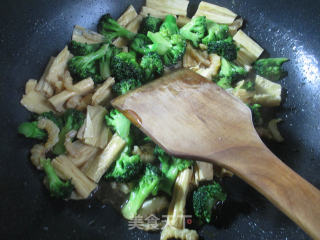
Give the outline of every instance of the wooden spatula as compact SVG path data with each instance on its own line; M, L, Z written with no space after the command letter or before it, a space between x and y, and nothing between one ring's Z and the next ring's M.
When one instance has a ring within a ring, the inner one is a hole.
M290 169L269 150L263 143L256 132L252 122L251 112L249 108L239 100L232 96L212 82L189 70L183 69L165 76L153 82L119 97L112 101L112 105L121 111L137 126L170 154L180 157L208 161L230 170L261 193L312 237L320 240L320 191Z

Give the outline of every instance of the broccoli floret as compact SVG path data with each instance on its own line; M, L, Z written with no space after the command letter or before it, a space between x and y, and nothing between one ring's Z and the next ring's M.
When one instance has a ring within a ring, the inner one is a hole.
M144 144L152 142L151 138L147 136L137 127L133 125L132 124L131 132L134 144L139 146Z
M150 38L153 43L157 45L156 52L163 57L163 61L166 66L174 65L180 60L181 60L185 52L186 48L186 41L183 36L180 35L179 29L176 23L176 18L171 15L167 15L163 23L160 28L160 31L156 33L148 32L147 36Z
M131 52L123 52L116 54L111 60L111 70L112 76L114 76L116 80L116 81L120 81L124 79L128 79L133 78L137 80L141 80L143 79L143 75L142 70L140 66L137 62L136 60L136 56Z
M151 52L142 57L140 64L140 65L144 72L144 79L145 81L149 81L161 76L162 76L163 72L164 72L164 68L160 55L155 52Z
M140 26L139 33L144 34L146 35L149 31L154 33L159 31L161 25L163 21L162 20L162 19L150 16L149 14L148 16L143 19Z
M186 41L181 35L177 34L175 34L170 38L170 42L172 46L166 53L163 57L164 64L167 66L173 65L178 63L183 57L185 53L186 49Z
M158 158L161 164L161 170L164 175L160 183L159 189L170 195L171 195L172 191L172 188L174 184L179 172L193 165L193 161L183 159L169 156L163 149L158 146L156 146L154 150L154 153Z
M169 166L165 163L169 162L171 157L160 147L157 144L154 149L154 155L157 156L160 161L161 162L163 162L167 165L165 166Z
M218 24L212 21L208 20L207 21L207 25L208 35L202 39L202 43L206 45L207 45L211 42L227 39L229 35L229 30L228 25L220 24Z
M146 35L142 34L137 34L130 45L130 48L136 52L142 55L144 55L151 52L155 52L157 50L158 46L157 44L152 44L152 42Z
M76 56L70 59L68 63L68 67L71 74L75 79L80 80L90 77L92 77L92 78L96 84L104 80L101 76L99 71L98 60L102 58L106 55L108 51L110 51L109 45L106 44L96 51L84 56Z
M63 119L60 117L56 115L51 111L49 112L45 112L39 115L38 115L37 119L45 118L50 120L54 123L60 128L58 129L62 129L63 125Z
M103 80L107 79L111 74L110 66L111 60L112 57L117 54L121 52L121 49L118 48L111 44L110 43L109 48L110 49L99 61L99 65L100 75Z
M207 48L208 53L214 53L219 55L223 57L229 61L232 61L236 59L237 57L237 48L233 41L231 37L228 38L223 40L213 41L208 43L208 50Z
M199 17L194 17L190 22L183 26L180 30L180 34L186 39L191 41L193 45L193 46L197 47L200 45L199 44L204 36L206 31L206 17L204 16L197 16Z
M137 185L131 193L128 201L124 206L121 211L123 216L127 219L132 219L136 216L138 211L147 197L152 194L152 195L156 195L158 190L158 188L161 178L161 171L156 167L150 164L147 164L146 167L144 175L142 177Z
M72 40L70 44L69 45L69 49L71 53L75 56L84 56L96 51L100 48L101 44L91 44L83 43Z
M18 128L18 132L28 138L31 138L41 140L45 140L47 137L47 132L37 127L38 123L37 121L32 121L34 122L24 122L20 124Z
M122 154L127 153L125 154L130 154L132 150L133 139L130 133L131 123L122 113L115 109L112 109L109 114L105 116L106 124L110 127L126 142L126 146L122 152Z
M265 59L261 59L256 61L254 65L254 70L255 68L256 73L271 80L273 80L277 81L286 76L286 72L282 69L282 64L290 60L287 58L267 58Z
M231 77L221 76L223 77L219 77L213 81L216 81L217 85L224 89L227 89L232 88L232 84L233 82Z
M134 155L130 156L126 153L122 153L119 158L116 162L114 167L107 173L106 178L109 179L113 179L118 182L128 182L132 180L138 176L142 170L143 168L143 164L141 160L139 155Z
M248 91L254 91L255 89L255 82L253 81L247 80L249 81L245 81L241 87L241 89L244 89Z
M252 113L252 117L254 125L261 125L263 123L263 119L261 115L261 110L262 106L259 104L252 104L254 105L249 105L249 107Z
M221 69L219 73L219 75L225 76L229 76L233 78L231 79L237 80L241 78L246 77L246 76L248 72L242 67L236 65L230 62L223 58L221 60Z
M129 138L131 122L125 117L122 113L115 109L112 109L109 114L105 116L106 122L106 124L112 128L116 133L128 143L129 142Z
M76 131L82 126L85 117L83 113L75 109L67 109L63 115L63 120L64 124L60 131L59 136L59 140L57 144L53 147L53 153L57 155L63 154L66 150L64 145L66 136L66 134L72 130L76 130Z
M166 66L174 65L175 64L180 60L181 60L185 52L186 48L186 41L181 35L177 34L172 35L169 39L164 38L158 31L158 33L154 33L148 32L148 36L154 44L157 44L156 52L163 57L163 61Z
M141 82L138 80L130 78L131 79L126 79L122 80L119 82L115 83L112 87L113 92L117 94L117 95L121 95L124 94L129 91L141 86Z
M172 15L167 15L164 20L164 21L160 27L159 31L161 35L165 38L169 39L172 35L177 34L179 34L179 29L176 22L176 18Z
M135 34L136 33L131 32L125 28L121 26L118 22L111 17L110 14L104 14L100 19L98 25L98 32L104 36L106 42L111 42L114 38L119 37L123 37L128 39L131 40L134 38Z
M208 46L208 50L207 48L208 53L215 53L225 58L230 61L235 60L237 57L237 48L233 41L232 37L230 36L229 31L228 25L218 24L212 21L208 20L207 19L207 23L208 35L202 39L202 43Z
M247 73L247 71L242 67L236 65L230 62L224 58L221 58L221 68L219 73L218 78L214 79L214 81L216 81L219 86L225 89L230 88L232 88L232 84L236 81L246 77Z
M51 197L62 198L68 198L73 190L73 185L72 185L70 180L64 182L58 177L55 171L55 170L51 164L51 160L42 158L41 160L40 158L40 162L46 174L48 182L48 186L50 193Z
M169 40L165 39L159 32L156 33L148 32L147 37L153 42L155 47L154 48L156 52L160 55L164 55L171 47L172 49L172 45Z
M212 211L214 207L218 201L225 201L227 196L223 191L221 186L218 182L214 182L211 184L202 186L193 192L193 208L195 216L201 220L202 221L209 223L211 220Z

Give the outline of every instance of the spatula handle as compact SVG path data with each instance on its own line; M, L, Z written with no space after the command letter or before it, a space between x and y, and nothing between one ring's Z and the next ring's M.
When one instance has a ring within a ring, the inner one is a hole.
M235 149L228 153L224 153L222 157L227 161L225 166L257 190L268 199L298 225L308 234L314 239L320 239L320 191L301 177L287 166L268 149L264 146L250 149Z

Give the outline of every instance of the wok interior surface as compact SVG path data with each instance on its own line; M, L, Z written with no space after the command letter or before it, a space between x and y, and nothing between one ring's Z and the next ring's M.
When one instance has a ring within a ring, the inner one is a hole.
M114 1L108 0L86 1L54 1L34 0L24 1L12 0L2 2L0 18L0 42L2 56L0 67L1 76L0 87L0 102L2 111L0 124L1 128L0 147L1 152L0 167L0 188L2 195L0 217L0 239L159 239L159 234L146 233L139 230L128 230L128 223L111 206L103 205L94 199L76 202L72 201L66 202L50 198L41 181L42 177L28 161L29 150L34 143L17 135L16 130L19 123L29 118L30 114L19 104L26 80L30 78L39 79L50 56L58 53L71 38L72 29L75 24L94 29L100 16L109 11L113 17L118 17L131 2L138 11L145 1ZM277 110L276 115L284 119L280 129L286 140L283 144L268 143L271 150L290 167L315 186L320 188L320 110L320 67L319 63L320 51L320 1L300 1L296 0L280 1L247 0L241 1L218 1L210 1L231 9L246 20L245 32L259 43L266 51L264 56L287 57L291 60L286 66L290 76L282 80L284 99L283 105ZM229 199L214 226L206 226L199 232L204 239L309 239L305 233L273 206L267 200L238 178L234 177L224 180ZM200 1L191 1L189 10L192 14Z

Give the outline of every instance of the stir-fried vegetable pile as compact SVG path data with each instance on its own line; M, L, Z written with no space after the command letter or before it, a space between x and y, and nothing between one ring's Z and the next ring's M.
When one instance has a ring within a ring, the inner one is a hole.
M45 184L53 197L61 198L83 199L89 197L100 181L111 182L126 194L127 200L123 203L121 213L126 219L132 219L141 214L160 214L167 209L172 218L168 220L163 232L163 239L174 237L198 236L196 232L191 230L183 232L183 223L177 214L184 214L187 200L193 203L192 213L203 223L212 221L212 213L216 203L225 201L227 196L216 179L229 172L216 167L211 164L174 157L169 155L129 121L124 114L111 107L110 102L113 98L146 84L181 66L195 71L242 100L252 110L253 122L261 136L277 139L282 138L276 127L277 119L268 125L263 112L264 108L278 106L281 101L281 84L275 83L287 74L281 67L288 58L275 58L259 59L263 49L239 29L241 25L235 14L225 8L218 8L225 14L221 20L218 16L214 22L203 14L200 8L192 19L182 16L158 13L157 17L144 13L143 17L137 15L133 7L129 7L125 14L117 21L108 14L102 16L97 24L98 33L76 27L71 43L57 57L52 58L41 80L29 80L26 86L26 92L21 102L26 108L34 113L31 121L20 124L17 131L26 137L39 142L31 149L31 162L40 170L44 170ZM217 6L208 4L207 11L214 13Z

